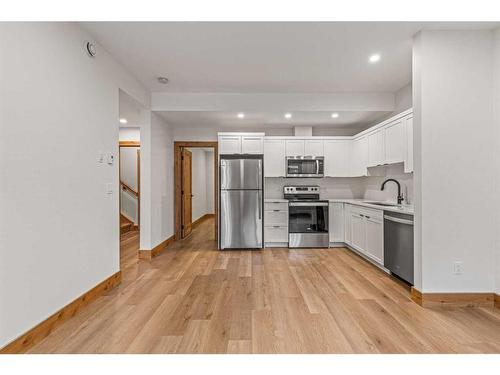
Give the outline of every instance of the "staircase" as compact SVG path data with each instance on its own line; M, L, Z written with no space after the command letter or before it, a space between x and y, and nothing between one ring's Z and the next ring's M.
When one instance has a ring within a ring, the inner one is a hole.
M124 216L122 215L120 215L120 234L123 234L130 231L139 229L136 227L138 226L135 226L133 222L132 222Z

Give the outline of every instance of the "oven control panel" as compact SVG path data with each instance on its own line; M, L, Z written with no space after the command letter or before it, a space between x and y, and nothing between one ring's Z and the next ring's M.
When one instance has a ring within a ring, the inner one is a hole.
M320 191L320 187L316 185L309 185L305 186L283 186L283 195L285 199L319 199Z

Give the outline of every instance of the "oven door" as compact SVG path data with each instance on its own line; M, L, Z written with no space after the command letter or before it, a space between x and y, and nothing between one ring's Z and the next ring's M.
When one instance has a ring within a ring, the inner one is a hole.
M295 158L291 157L287 159L287 177L323 177L324 163L324 158Z
M289 233L328 233L328 202L289 202Z

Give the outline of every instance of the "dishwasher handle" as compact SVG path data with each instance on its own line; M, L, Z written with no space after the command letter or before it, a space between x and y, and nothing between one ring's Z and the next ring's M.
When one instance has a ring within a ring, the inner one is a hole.
M384 219L390 221L403 224L409 225L413 226L414 222L411 220L404 219L391 216L385 215L384 214Z

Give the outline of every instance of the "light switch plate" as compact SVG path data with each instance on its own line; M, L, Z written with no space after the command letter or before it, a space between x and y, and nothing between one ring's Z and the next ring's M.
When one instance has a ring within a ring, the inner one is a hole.
M106 183L106 193L109 195L113 194L113 184L111 183Z
M103 163L104 161L104 153L101 151L99 151L97 157L97 162L99 163Z
M110 166L111 165L114 163L114 154L112 152L108 152L107 155L107 162Z

